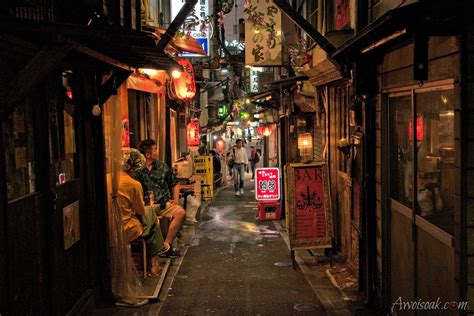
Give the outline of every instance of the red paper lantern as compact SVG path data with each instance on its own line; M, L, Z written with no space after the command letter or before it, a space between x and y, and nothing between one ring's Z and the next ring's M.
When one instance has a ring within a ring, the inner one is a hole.
M199 120L195 119L193 119L187 126L187 142L188 146L199 146L200 140L200 129Z
M263 136L270 136L272 133L272 127L268 125L266 125L263 130Z
M223 139L218 139L220 140L217 140L216 144L216 148L219 152L223 152L225 149L225 143Z
M183 71L179 74L173 74L172 79L172 84L170 88L170 97L176 99L186 101L190 100L194 98L196 94L196 89L193 66L190 61L186 59L182 58L177 58L177 63L183 67Z
M257 134L261 135L262 136L270 136L272 132L272 128L271 125L267 125L261 124L257 129Z

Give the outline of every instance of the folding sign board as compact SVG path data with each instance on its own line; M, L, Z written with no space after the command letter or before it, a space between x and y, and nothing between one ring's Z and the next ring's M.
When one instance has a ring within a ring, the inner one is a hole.
M272 201L279 200L280 196L280 173L279 168L257 168L255 172L255 195L257 201Z
M332 214L330 206L330 196L327 167L325 163L315 163L311 164L289 164L285 166L286 220L291 249L307 249L328 248L332 248L333 229Z

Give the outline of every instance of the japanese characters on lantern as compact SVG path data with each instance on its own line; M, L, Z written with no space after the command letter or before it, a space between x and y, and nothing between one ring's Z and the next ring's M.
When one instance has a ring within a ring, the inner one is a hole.
M173 75L172 79L172 83L170 87L170 97L181 100L186 101L190 100L194 98L196 94L196 89L193 66L190 61L186 59L182 58L177 58L177 63L183 67L183 72L179 75Z

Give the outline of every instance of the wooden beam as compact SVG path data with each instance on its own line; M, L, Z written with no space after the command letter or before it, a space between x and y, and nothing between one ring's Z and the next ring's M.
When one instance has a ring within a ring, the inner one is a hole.
M196 4L198 0L187 0L183 6L166 31L161 38L157 45L158 50L161 51L165 49L165 48L172 39L175 33L185 20Z
M299 14L284 0L272 0L282 11L285 14L298 26L314 40L329 56L336 49L322 34L318 32L316 28L313 26Z
M99 52L95 50L91 49L72 40L67 39L66 42L74 45L76 51L93 58L103 62L123 69L129 71L135 71L135 68L132 67L113 58Z
M106 81L106 82L99 87L98 94L99 101L101 104L106 102L111 95L117 93L117 89L119 88L132 73L133 72L127 71L119 71L115 73Z
M17 103L27 96L32 90L38 84L55 69L57 68L60 63L74 47L72 44L65 44L63 45L56 45L54 46L44 45L39 51L18 73L5 90L5 94L1 99L3 102L3 106L0 110L0 119L2 120L10 114L14 109Z

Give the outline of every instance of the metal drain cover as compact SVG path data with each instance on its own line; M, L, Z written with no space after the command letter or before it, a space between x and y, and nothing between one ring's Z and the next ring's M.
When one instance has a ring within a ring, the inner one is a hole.
M284 267L292 266L292 262L288 261L289 262L278 262L274 263L275 266Z
M319 308L316 304L310 303L301 303L293 306L294 309L298 311L315 311L319 309Z

